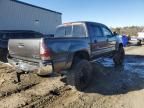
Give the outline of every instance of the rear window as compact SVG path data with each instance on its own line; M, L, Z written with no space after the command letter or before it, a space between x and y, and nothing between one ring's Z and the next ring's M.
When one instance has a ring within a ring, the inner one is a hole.
M57 28L56 32L55 37L65 37L65 27L61 27Z
M83 24L76 24L78 25L64 26L58 27L56 31L55 37L86 37L86 32L85 28Z
M56 32L55 37L72 37L72 26L65 26L57 28Z

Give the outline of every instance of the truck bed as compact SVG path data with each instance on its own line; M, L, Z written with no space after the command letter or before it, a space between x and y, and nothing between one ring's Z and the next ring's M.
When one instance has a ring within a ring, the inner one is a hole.
M39 60L40 58L40 44L41 38L37 39L10 39L8 45L9 53L11 57L13 57L25 60L30 60L28 59L35 60Z
M42 60L40 52L40 49L42 40L43 40L46 47L47 47L51 54L50 53L50 58L48 61L50 61L54 64L53 65L55 71L60 71L60 69L67 69L71 65L73 57L73 53L78 50L90 50L90 47L88 43L89 43L88 38L41 38L37 39L10 39L8 46L9 46L9 53L12 58L15 58L19 60L17 61L22 61L39 62L48 62L44 60ZM84 49L87 48L89 49Z

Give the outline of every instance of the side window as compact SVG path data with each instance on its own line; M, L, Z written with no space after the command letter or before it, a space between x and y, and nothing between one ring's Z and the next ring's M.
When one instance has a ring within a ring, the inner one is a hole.
M86 32L84 26L81 24L77 25L73 25L73 37L86 37Z
M100 27L95 25L90 25L89 30L91 36L94 37L103 37L103 35Z
M112 32L107 28L106 27L102 27L102 29L105 37L106 36L112 36Z

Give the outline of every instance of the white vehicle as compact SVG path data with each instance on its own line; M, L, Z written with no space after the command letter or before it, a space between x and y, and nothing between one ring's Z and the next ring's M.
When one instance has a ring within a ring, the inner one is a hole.
M143 32L139 32L138 34L137 41L138 39L138 43L140 46L142 41L143 43L144 39L144 30Z

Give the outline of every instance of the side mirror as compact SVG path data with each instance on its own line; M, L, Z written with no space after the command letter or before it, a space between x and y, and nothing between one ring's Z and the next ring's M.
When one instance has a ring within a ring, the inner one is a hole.
M113 32L113 36L117 36L118 34L115 32Z

